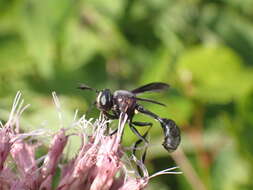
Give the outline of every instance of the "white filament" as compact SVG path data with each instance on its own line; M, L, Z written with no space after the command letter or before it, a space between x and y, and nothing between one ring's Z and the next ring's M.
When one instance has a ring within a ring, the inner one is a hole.
M62 117L63 119L62 115L61 106L58 98L56 94L56 92L52 92L52 96L53 96L54 103L56 106L58 115L60 122L60 127L63 128L63 121Z

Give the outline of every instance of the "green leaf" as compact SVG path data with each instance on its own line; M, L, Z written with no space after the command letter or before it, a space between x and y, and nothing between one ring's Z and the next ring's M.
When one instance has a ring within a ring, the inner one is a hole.
M179 58L177 65L177 74L186 94L187 94L198 100L205 102L220 103L226 103L239 98L249 90L252 86L251 78L252 74L247 71L242 67L242 63L239 57L231 50L225 47L198 46L187 51Z

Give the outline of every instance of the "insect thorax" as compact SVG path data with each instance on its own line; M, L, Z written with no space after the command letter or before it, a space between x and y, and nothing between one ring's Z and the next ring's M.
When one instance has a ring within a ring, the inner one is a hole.
M134 109L136 105L136 101L135 96L134 94L128 91L122 90L116 90L113 95L114 105L115 110L119 112L124 112L129 114L130 116L134 111Z

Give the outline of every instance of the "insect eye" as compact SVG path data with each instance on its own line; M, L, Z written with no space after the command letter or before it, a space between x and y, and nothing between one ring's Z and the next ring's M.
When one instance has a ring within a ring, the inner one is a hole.
M112 95L109 89L104 89L106 90L101 91L98 96L97 98L98 106L100 109L105 110L110 110L112 106Z
M102 105L106 105L107 101L108 101L105 95L102 95L100 98L100 104Z

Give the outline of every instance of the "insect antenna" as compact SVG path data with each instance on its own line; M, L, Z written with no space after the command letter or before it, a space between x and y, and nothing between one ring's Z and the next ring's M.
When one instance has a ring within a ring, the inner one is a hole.
M95 91L97 94L99 91L99 90L92 88L82 83L81 82L77 88L83 90L88 90Z

